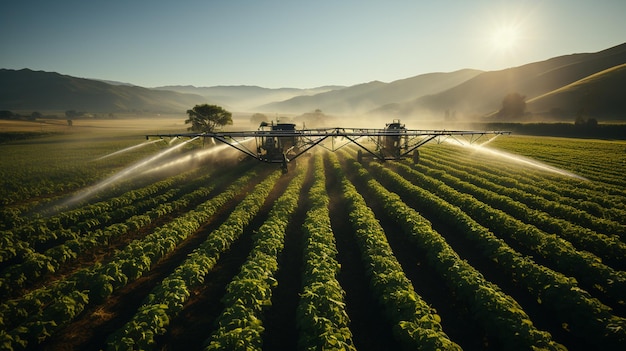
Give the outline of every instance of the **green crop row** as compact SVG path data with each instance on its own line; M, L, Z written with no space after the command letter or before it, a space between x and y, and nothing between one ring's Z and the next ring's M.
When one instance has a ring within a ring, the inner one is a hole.
M297 324L299 332L298 345L300 350L347 350L356 350L352 340L352 334L349 328L350 319L346 311L345 300L345 292L336 278L340 270L340 265L336 258L337 250L331 224L328 206L329 200L325 185L325 174L322 156L315 157L314 182L309 192L311 207L308 212L302 227L304 244L303 253L303 267L302 290L297 309Z
M153 195L170 187L177 182L184 179L184 176L178 176L161 181L140 189L130 191L121 196L64 212L51 217L35 219L13 229L0 232L0 237L8 243L0 248L0 263L15 257L24 256L36 251L35 246L41 246L52 241L76 239L100 224L109 222L125 206L135 210L135 214L142 213L133 207L133 202ZM156 198L149 201L164 201L168 199ZM143 207L151 205L147 203Z
M606 141L586 139L562 138L528 137L517 136L512 138L496 139L491 145L501 149L510 150L515 153L538 159L550 164L574 171L588 178L614 184L623 189L624 185L624 162L615 155L623 154L625 145L623 141ZM622 190L622 194L626 195Z
M0 189L0 204L7 206L27 200L43 196L49 196L57 193L70 191L84 187L98 180L101 176L102 169L98 169L95 165L82 164L82 167L76 167L76 161L51 160L36 154L25 154L23 147L13 153L3 153L0 170L0 177L3 185ZM14 156L13 160L10 156Z
M192 234L225 204L244 190L256 173L250 170L219 195L199 205L195 208L140 240L135 240L120 251L106 264L97 264L90 268L80 270L66 279L33 291L17 299L7 301L0 305L0 339L0 344L10 345L17 350L29 345L34 345L48 338L53 332L66 325L78 314L51 314L55 307L69 299L67 305L74 311L82 310L87 303L100 303L114 291L124 286L129 282L136 279L149 270L153 264L176 248L178 244ZM78 294L77 299L71 297Z
M624 294L626 290L626 272L616 270L606 265L596 256L589 252L576 250L571 243L553 234L548 234L505 213L505 211L514 211L518 204L508 200L501 210L495 209L484 203L479 201L473 196L459 191L447 185L437 178L445 176L439 174L432 176L411 170L408 166L396 163L396 167L423 188L436 194L449 203L459 207L468 215L491 230L500 237L512 240L546 260L558 270L568 275L576 277L580 281L590 286L598 285L605 295L614 301L623 304ZM490 198L495 198L496 194L489 194Z
M538 192L531 190L535 187L554 194L552 200L562 199L572 206L580 206L582 210L590 202L600 204L605 211L617 207L626 210L626 195L622 188L602 182L603 178L596 181L586 181L558 175L528 167L521 167L517 163L495 157L485 156L481 153L474 155L468 155L468 150L441 145L436 149L428 149L428 154L433 154L433 161L446 160L452 165L471 164L470 171L478 169L483 172L504 178L502 184L528 191L532 194ZM580 158L571 164L582 163ZM506 184L513 180L514 184ZM542 190L542 196L547 195ZM563 152L572 152L570 149ZM581 191L584 195L581 200ZM599 155L595 154L592 159Z
M105 212L66 228L61 227L57 228L51 228L42 223L38 224L34 223L20 227L19 235L25 238L20 240L26 241L31 248L33 252L42 252L58 243L83 238L81 237L92 235L93 232L100 229L106 225L117 222L144 212L160 204L171 200L179 191L179 189L173 189L163 194L151 197L138 203L129 205L116 209L111 208L109 213ZM18 256L15 260L19 260Z
M245 228L258 212L280 175L281 171L275 171L262 182L258 184L234 210L220 227L208 236L207 240L194 250L182 264L177 267L175 271L166 278L148 295L143 304L129 322L109 337L107 342L109 350L143 350L152 348L154 344L154 337L165 332L171 318L175 316L183 307L190 295L190 290L202 284L206 275L213 267L222 253L228 250L233 242L241 236ZM194 232L198 227L193 227Z
M449 338L442 329L439 316L415 291L411 282L404 273L401 266L395 257L387 241L384 231L376 219L374 214L351 182L347 179L335 154L329 154L332 169L341 184L349 212L349 219L355 231L356 240L361 251L361 256L368 270L371 286L375 295L384 309L387 317L393 326L393 333L406 350L457 350L461 348Z
M447 285L462 302L468 306L471 314L476 317L488 332L496 337L507 350L564 350L563 346L553 341L550 334L537 329L519 304L510 296L506 294L496 285L486 280L481 273L461 258L447 243L443 237L432 228L430 222L402 201L398 195L387 190L380 183L373 179L361 165L353 160L348 162L350 168L382 207L386 214L397 222L414 243L426 252L428 262L442 278L446 281Z
M221 300L225 308L217 319L217 328L206 341L205 351L217 350L242 351L262 350L263 318L264 311L271 306L272 291L278 284L275 278L278 267L278 258L284 247L284 238L287 226L292 215L298 206L299 195L305 175L303 169L299 169L298 173L284 193L275 203L267 219L255 234L253 248L239 272L228 285L225 294Z
M498 208L515 217L542 230L559 235L581 249L589 251L600 257L605 261L617 265L616 269L622 269L626 259L626 243L620 241L617 235L607 235L594 231L592 223L603 222L616 230L611 234L617 234L620 227L619 223L604 220L581 213L583 211L572 209L569 216L565 214L569 206L563 206L557 201L546 200L535 195L528 194L516 189L510 189L504 186L488 182L481 177L457 171L454 167L439 165L437 170L421 167L415 167L415 173L404 167L399 167L398 171L408 179L413 179L414 175L421 173L442 181L454 188L465 193L472 195L477 199L493 207ZM587 226L576 225L572 223L580 223L579 218L586 218ZM519 198L515 194L525 197L530 201L519 202ZM562 212L561 219L552 217L555 212ZM561 208L563 211L552 211L556 208ZM598 225L607 230L611 230L603 225Z
M460 164L462 161L460 156L453 157L440 155L436 159L430 160L426 157L422 157L419 169L441 170L473 184L509 197L534 209L540 209L553 215L603 233L610 234L616 234L626 232L625 228L618 223L626 217L626 211L615 207L613 202L605 204L606 194L598 194L587 189L577 188L577 199L569 198L548 190L541 186L520 183L520 176L519 172L512 176L495 175L493 171L482 170L478 167L467 167Z
M0 296L6 296L43 275L47 273L55 272L62 265L78 257L80 253L95 247L100 247L108 245L111 239L120 237L131 231L147 226L155 220L182 208L186 208L192 203L209 195L217 185L225 181L226 177L222 177L209 185L198 188L174 201L167 202L171 197L164 197L158 196L154 198L154 209L139 208L132 211L140 214L133 215L123 223L117 223L102 229L97 229L84 236L79 236L47 250L42 254L34 252L27 254L21 263L13 265L4 271L0 277Z
M579 287L574 279L535 263L533 260L515 251L486 228L480 225L462 210L441 199L432 193L412 184L397 174L379 165L371 163L371 170L377 179L393 192L399 193L404 200L419 199L419 201L412 201L411 205L417 210L441 221L445 222L474 243L483 255L489 258L515 281L533 295L541 305L552 311L575 334L604 349L617 349L626 343L626 319L613 315L611 309Z
M103 174L109 174L114 173L158 149L156 146L122 154L110 159L94 162L95 158L127 146L130 141L113 142L109 140L100 142L96 141L77 144L67 144L63 147L56 147L56 142L64 143L68 140L64 138L50 137L51 144L25 143L3 144L2 149L3 153L0 159L0 204L32 209L32 203L47 202L40 197L52 197L86 187L100 180Z

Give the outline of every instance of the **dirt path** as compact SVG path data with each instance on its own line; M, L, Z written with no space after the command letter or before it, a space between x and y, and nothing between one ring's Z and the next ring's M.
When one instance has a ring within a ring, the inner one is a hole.
M385 215L381 207L377 202L361 184L354 182L355 186L364 197L368 205L374 212L385 232L388 241L405 274L409 279L418 295L436 309L437 313L441 318L441 325L448 336L465 350L498 350L497 346L471 317L467 308L456 300L452 292L447 286L445 282L434 270L430 268L426 259L426 253L418 248L403 231L401 227L392 219Z
M550 332L555 341L564 345L571 351L586 350L593 347L587 344L581 339L563 329L561 322L555 319L553 314L537 303L536 299L525 290L516 285L498 266L496 262L481 254L480 249L475 247L473 243L466 238L465 234L459 233L443 219L437 219L437 214L430 209L420 205L419 199L407 199L400 194L408 205L414 208L430 221L433 228L445 238L447 242L459 256L480 272L487 280L495 284L519 303L538 329ZM451 336L460 333L461 341L465 330L458 331L452 326L446 330ZM443 315L446 304L439 304L435 298L432 303ZM452 315L466 309L450 306ZM493 346L496 341L485 334L488 342ZM442 314L442 323L445 327L446 323L445 319L454 320L453 316L444 318ZM469 325L478 323L471 320L469 315ZM420 291L420 294L428 294L428 291ZM466 328L462 323L458 327Z
M205 284L191 292L192 297L185 305L182 311L172 320L167 332L156 339L159 350L194 350L201 349L206 340L217 327L216 322L224 307L220 300L224 294L227 286L238 273L241 267L245 262L254 244L253 235L266 220L271 209L276 201L283 193L293 177L293 172L285 176L281 177L269 195L261 209L246 229L242 236L232 245L228 252L223 253L216 265L205 278Z
M308 193L313 181L313 165L310 161L306 179L300 192L300 200L297 209L287 227L285 235L285 245L279 260L279 269L276 276L278 285L273 292L272 306L267 312L264 319L265 330L263 344L265 350L282 351L291 351L297 349L298 333L296 322L296 312L299 301L299 295L302 285L302 259L303 245L301 228L310 205L308 197Z
M123 326L135 313L143 300L158 283L174 271L179 264L199 245L203 242L212 231L219 227L246 194L242 194L229 202L205 225L178 246L175 251L162 259L145 275L115 292L102 304L88 307L80 316L43 345L43 349L49 350L78 349L97 349L106 347L106 337ZM250 188L255 184L249 184Z
M190 202L186 207L178 209L172 213L165 215L155 219L149 224L137 230L129 231L121 236L110 238L108 246L97 246L78 253L78 257L63 264L54 272L33 280L24 288L13 293L12 296L22 296L28 292L49 284L55 281L63 279L81 269L92 266L96 263L106 263L114 256L117 250L121 250L132 241L142 238L151 233L157 228L162 226L206 200L207 199L197 199L193 202ZM222 177L215 177L219 184L210 194L207 198L210 198L223 191L230 183L223 181ZM174 201L194 190L189 186L184 186L182 191L174 198L169 201ZM198 181L192 179L190 185ZM247 169L249 168L242 168L242 172ZM123 223L125 219L118 222Z
M240 267L246 260L247 256L252 248L252 235L248 229L239 240L232 244L230 250L223 255L212 270L205 277L205 282L203 286L190 292L191 297L177 317L172 319L170 326L165 334L156 338L157 349L164 350L196 350L201 349L203 343L215 328L214 322L223 310L223 306L220 302L220 298L224 295L227 285L239 271Z
M327 184L327 189L330 200L329 205L332 229L335 235L338 252L338 261L341 265L341 270L338 277L338 281L346 293L346 309L351 320L350 329L353 334L353 342L358 350L365 351L400 350L399 346L393 338L392 331L392 326L388 323L378 302L369 291L369 282L359 249L354 237L354 231L349 221L346 202L342 192L341 185L336 178L333 171L327 166L326 170Z

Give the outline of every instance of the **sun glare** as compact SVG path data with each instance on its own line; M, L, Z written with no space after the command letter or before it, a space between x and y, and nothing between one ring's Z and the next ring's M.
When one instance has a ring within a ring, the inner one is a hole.
M520 37L519 31L516 27L512 26L501 26L503 27L496 28L491 35L491 43L494 49L501 51L509 51L513 50L517 47Z

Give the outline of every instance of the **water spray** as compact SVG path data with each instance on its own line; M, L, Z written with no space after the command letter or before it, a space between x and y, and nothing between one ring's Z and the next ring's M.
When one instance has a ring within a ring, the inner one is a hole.
M114 152L100 157L94 160L97 161L102 160L107 158L110 157L117 155L136 149L152 144L157 142L162 141L162 139L158 139L156 140L146 141L142 143L128 147L124 149L120 150Z
M490 138L486 141L480 144L478 145L482 147L483 147L495 140L495 139L501 135L497 134L495 135L494 136Z
M558 174L564 176L586 181L589 180L588 179L576 174L541 162L530 158L487 147L486 145L494 140L498 136L494 136L485 142L480 144L473 144L466 141L456 139L452 140L446 140L446 142L459 146L469 148L474 151L483 153L498 157L503 159L509 161L521 164L545 171Z
M198 136L168 148L162 151L157 154L142 160L124 169L110 177L88 188L82 192L68 199L63 205L70 205L81 201L96 193L105 189L114 184L123 180L127 180L139 175L148 167L150 167L152 163L177 150L189 143L199 138ZM155 141L161 141L161 139Z
M239 151L234 149L228 144L222 144L214 146L205 149L197 150L191 153L183 155L173 160L153 167L142 172L142 175L145 175L168 171L183 167L188 169L201 162L207 161L219 155L219 160L235 159L240 156ZM238 142L242 144L255 140L252 137Z

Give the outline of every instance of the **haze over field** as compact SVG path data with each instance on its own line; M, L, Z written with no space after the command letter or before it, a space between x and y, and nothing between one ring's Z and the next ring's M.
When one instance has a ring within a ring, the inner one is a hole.
M17 1L4 3L0 12L0 47L5 48L0 55L0 67L12 69L30 68L81 77L125 82L145 87L176 85L193 85L199 87L222 85L254 85L269 88L310 88L328 85L349 86L374 81L388 82L433 72L451 72L467 68L485 71L497 70L574 53L599 51L624 42L626 2L619 0L602 0L496 1L492 0L427 2L423 1L256 1L123 1L89 2L73 0L55 1Z
M195 104L209 103L221 106L250 121L251 114L262 113L272 119L287 116L295 117L294 122L305 122L308 126L336 125L338 117L344 124L348 117L371 121L375 117L385 120L396 118L416 122L425 127L426 122L435 122L438 129L453 122L554 121L573 121L578 118L600 118L604 121L624 120L626 115L626 97L621 86L626 62L626 43L594 53L566 55L503 70L483 71L468 69L445 73L430 73L386 83L377 81L345 87L327 86L309 89L286 88L274 89L251 86L218 86L212 87L170 86L152 89L122 84L77 78L52 72L0 69L0 80L4 82L0 87L0 110L5 118L16 110L27 116L36 111L63 115L64 111L81 111L92 116L98 113L102 117L118 113L147 115L158 113L181 114ZM511 104L505 109L503 100L511 96L524 100L524 108L510 109Z
M385 118L417 118L423 120L475 120L498 115L506 94L517 94L527 100L527 113L508 120L572 120L578 115L606 120L626 120L626 99L619 86L626 62L625 23L620 17L626 10L626 2L605 0L597 2L552 0L543 2L455 1L433 4L395 1L381 2L249 2L245 1L221 2L182 1L177 3L136 1L130 4L114 1L95 5L76 1L42 2L35 11L21 3L12 4L0 13L3 32L0 43L9 49L0 54L0 77L5 84L0 88L0 111L83 111L91 113L182 113L197 103L217 104L233 112L301 115L320 110L331 115L378 116Z

